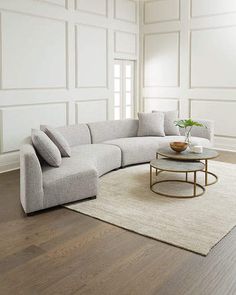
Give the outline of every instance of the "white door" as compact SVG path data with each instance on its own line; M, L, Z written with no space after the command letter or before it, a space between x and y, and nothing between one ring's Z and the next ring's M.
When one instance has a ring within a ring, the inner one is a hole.
M114 119L116 120L130 118L134 118L134 62L126 60L115 60L114 65Z

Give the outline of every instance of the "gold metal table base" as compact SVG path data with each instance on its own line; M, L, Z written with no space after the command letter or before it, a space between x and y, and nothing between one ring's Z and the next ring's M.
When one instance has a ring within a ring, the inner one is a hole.
M204 186L209 186L214 184L218 182L218 176L212 172L211 173L208 169L208 159L203 159L204 162L200 161L201 162L205 165L205 169L201 171L198 172L203 172L205 174L204 181ZM208 179L208 175L214 176L215 180L209 183ZM186 182L188 178L188 172L186 172ZM156 155L156 159L158 159L158 155L159 155L157 151ZM156 177L158 173L156 169ZM169 157L163 156L164 158L168 158ZM182 160L187 162L189 160ZM198 161L197 159L196 161Z
M215 184L218 180L218 176L215 174L209 171L208 170L208 161L209 160L205 159L205 164L204 162L205 166L205 170L201 172L204 172L205 174L205 186L207 186ZM208 175L212 175L215 179L215 180L209 183L208 180Z
M197 171L193 172L194 174L194 181L188 181L187 178L188 174L185 172L178 172L181 173L186 173L186 180L160 180L152 181L153 176L152 173L152 169L155 169L156 171L156 176L157 176L161 173L165 172L169 172L164 170L159 171L151 166L150 167L150 189L155 193L162 196L174 198L193 198L201 196L205 193L205 187L196 182ZM193 194L191 195L179 196L181 195L175 195L162 193L156 189L154 189L154 186L161 183L169 183L172 182L178 182L192 184L193 186ZM197 194L197 187L201 188L202 191L201 192ZM190 173L192 172L187 172Z
M214 184L218 182L218 176L215 174L209 171L206 171L202 170L204 171L200 171L198 172L203 172L205 175L204 180L205 178L204 185L205 186L209 186ZM215 179L215 180L209 183L208 179L208 175L210 175L214 177ZM186 174L186 180L187 178L187 172ZM207 173L207 177L206 175Z

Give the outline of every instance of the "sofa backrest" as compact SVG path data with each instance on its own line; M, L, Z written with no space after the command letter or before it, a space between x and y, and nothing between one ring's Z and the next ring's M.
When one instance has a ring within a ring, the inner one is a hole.
M98 122L88 123L88 126L90 130L92 141L92 143L98 143L118 138L130 137L134 137L137 136L138 124L138 120L134 119L127 119L123 120L115 120Z
M67 126L59 127L57 129L65 138L68 142L71 147L74 146L85 144L91 144L91 138L89 129L87 125L85 124L79 124L77 125L71 125Z

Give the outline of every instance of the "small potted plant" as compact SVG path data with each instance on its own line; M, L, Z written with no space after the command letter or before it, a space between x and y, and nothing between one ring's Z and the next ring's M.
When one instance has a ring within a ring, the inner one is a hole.
M194 121L191 119L186 119L184 120L179 120L174 122L175 126L179 126L177 127L182 128L185 130L185 141L188 145L189 147L191 144L191 131L194 126L200 127L204 127L207 128L206 126L196 121Z

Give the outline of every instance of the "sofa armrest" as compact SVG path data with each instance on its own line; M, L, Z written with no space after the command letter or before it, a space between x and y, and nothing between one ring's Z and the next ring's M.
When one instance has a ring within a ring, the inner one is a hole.
M30 213L38 210L43 209L43 186L42 171L40 163L35 151L31 143L24 143L20 149L20 195L21 203L25 213Z
M213 146L214 142L214 121L211 120L195 119L193 119L207 127L198 127L194 126L192 129L191 134L191 136L204 138L208 139L211 143ZM185 130L181 129L180 130L181 135L184 135L184 131Z

